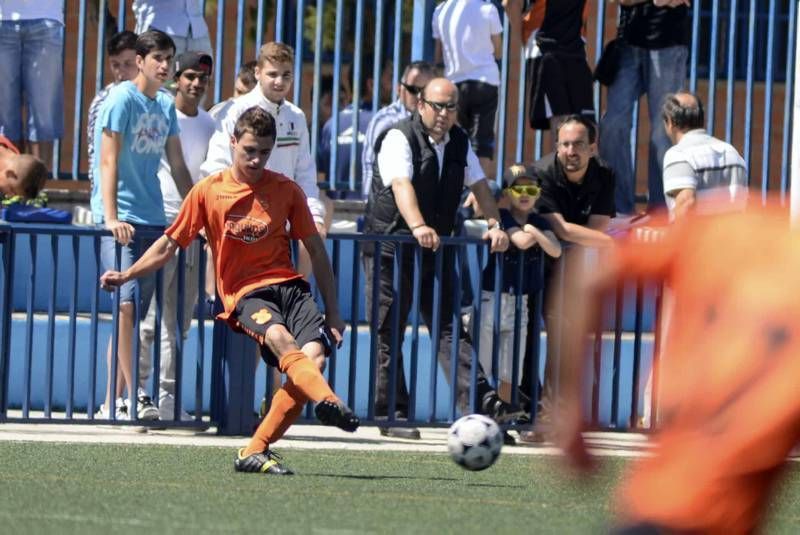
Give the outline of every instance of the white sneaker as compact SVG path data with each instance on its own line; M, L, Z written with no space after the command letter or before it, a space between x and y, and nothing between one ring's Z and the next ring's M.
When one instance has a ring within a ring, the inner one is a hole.
M137 419L150 421L159 419L159 411L153 404L149 395L143 389L139 388L138 390L137 403Z
M175 420L174 414L175 402L174 395L167 393L160 395L158 411L160 420L172 421ZM190 421L194 419L185 411L181 409L179 417L180 421Z
M115 404L115 414L116 420L129 420L129 413L127 400L121 398L117 398ZM103 403L95 414L95 417L101 419L111 419L110 413Z

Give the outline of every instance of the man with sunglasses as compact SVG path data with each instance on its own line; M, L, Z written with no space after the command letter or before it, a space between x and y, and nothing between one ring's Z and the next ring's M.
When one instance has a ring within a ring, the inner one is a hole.
M428 83L421 93L416 112L380 136L376 144L377 160L373 170L373 180L368 200L365 233L413 236L422 248L421 280L429 287L436 278L436 253L440 245L440 236L452 236L463 187L470 187L487 219L489 230L482 236L489 241L491 253L507 250L509 240L501 225L498 209L477 157L471 148L468 136L456 123L459 90L446 78L435 78ZM377 330L378 346L375 416L387 416L389 408L389 388L394 389L395 412L390 418L405 417L409 408L401 354L397 353L396 384L389 386L393 332L398 335L400 348L411 306L413 293L415 247L409 244L398 247L392 242L381 243L380 256L366 266L366 295L372 298L373 270L379 269L378 317L370 320ZM457 337L457 385L452 385L456 392L459 409L464 413L471 412L470 388L472 348L469 336L462 326L453 324L453 291L459 281L453 276L456 254L452 248L446 247L441 251L444 268L438 282L441 289L438 317L434 316L434 294L423 289L420 294L420 314L432 333L435 322L439 330L438 361L444 370L450 370L451 347ZM477 375L478 410L504 421L515 415L514 409L500 399L479 368ZM395 253L400 251L399 288L393 288ZM398 307L399 325L395 325L393 307Z
M367 126L362 153L362 190L364 197L368 197L370 191L373 173L373 167L375 160L375 144L379 136L400 121L409 117L417 107L418 97L422 89L435 75L435 68L431 63L423 61L416 61L407 65L397 89L398 100L379 110L372 118Z

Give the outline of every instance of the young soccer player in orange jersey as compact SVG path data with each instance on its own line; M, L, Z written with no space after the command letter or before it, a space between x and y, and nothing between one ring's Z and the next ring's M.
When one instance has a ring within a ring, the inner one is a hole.
M268 446L281 437L298 416L308 399L316 403L315 414L322 423L354 432L360 421L335 395L321 374L329 348L326 333L339 345L345 326L339 314L331 266L300 187L288 177L263 169L275 142L276 131L273 117L261 108L253 107L244 112L237 120L231 140L233 167L208 177L196 185L187 196L174 222L160 239L132 266L124 272L108 271L101 276L101 287L109 289L159 269L172 257L178 246L186 248L203 228L212 250L218 293L225 309L218 317L258 341L264 360L287 375L286 383L274 394L270 411L259 426L247 447L239 450L234 466L237 471L286 475L293 472L280 463ZM324 320L313 300L308 285L291 266L289 239L301 239L310 253L314 274L327 311Z
M667 336L669 347L660 364L660 429L653 438L658 445L653 456L636 463L622 485L617 501L618 533L750 533L757 530L788 453L800 438L800 399L797 395L797 379L800 375L800 257L800 233L790 230L787 212L776 208L750 208L746 213L711 216L691 215L661 233L659 241L632 240L620 247L604 273L591 284L569 284L572 294L566 297L574 323L566 323L564 341L569 372L568 397L571 402L562 429L562 445L572 460L584 466L589 463L580 434L584 422L580 400L582 365L586 360L586 333L592 333L601 297L623 277L662 280L671 286L675 300L673 318ZM593 311L582 313L587 294Z

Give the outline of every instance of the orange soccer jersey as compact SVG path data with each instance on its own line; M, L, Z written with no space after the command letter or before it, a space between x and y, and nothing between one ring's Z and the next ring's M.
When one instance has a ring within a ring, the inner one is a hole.
M166 234L182 247L187 246L204 227L214 258L217 290L224 306L224 312L219 315L219 319L227 319L241 296L255 289L299 278L291 261L289 239L302 239L317 233L305 196L297 184L283 175L266 170L262 180L255 184L237 182L229 169L208 177L194 186L186 198L173 224L166 230Z
M800 233L790 231L786 211L757 208L742 214L690 218L674 225L661 243L631 243L619 249L620 272L628 276L645 276L664 280L676 296L666 350L660 368L661 416L657 455L636 464L621 491L618 513L624 522L650 522L676 530L709 533L747 533L757 526L786 455L800 437L800 399L797 395L800 357Z

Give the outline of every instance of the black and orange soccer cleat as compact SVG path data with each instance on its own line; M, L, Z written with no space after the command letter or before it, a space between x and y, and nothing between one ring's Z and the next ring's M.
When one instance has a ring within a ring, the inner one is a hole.
M279 462L283 457L269 450L259 453L252 454L248 456L243 456L244 448L238 450L234 465L236 471L241 472L262 473L276 475L292 475L294 472Z
M323 400L316 405L315 410L315 414L319 421L325 425L335 426L347 432L353 432L360 426L360 421L350 408L340 401Z

